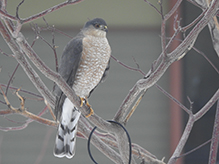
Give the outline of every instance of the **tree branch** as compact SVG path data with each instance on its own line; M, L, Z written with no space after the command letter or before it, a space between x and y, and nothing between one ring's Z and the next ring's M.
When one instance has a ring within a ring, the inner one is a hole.
M84 115L87 115L90 111L89 107L86 106L80 107L80 99L75 93L62 78L59 74L53 71L45 65L43 61L41 60L28 43L25 39L23 35L19 32L15 39L15 42L12 36L16 37L11 32L11 35L10 35L5 28L1 21L0 24L1 34L8 44L14 55L13 55L21 65L25 72L33 83L44 98L45 102L50 104L51 107L54 107L54 97L51 93L43 83L40 78L35 72L27 61L23 53L28 56L33 63L46 77L55 82L66 95L75 105L77 108L81 110ZM88 118L93 124L106 131L114 134L118 137L117 133L120 134L117 127L116 127L110 123L104 120L100 117L95 114L94 114ZM122 159L124 163L127 163L127 159L124 155ZM121 146L123 147L128 147L128 143L126 141L126 143ZM12 29L10 26L10 22L6 22L9 28ZM128 152L128 149L124 150L122 150L122 154L124 152ZM19 48L22 49L23 54L19 50Z
M146 90L155 84L166 71L169 66L175 61L182 57L183 56L192 48L195 41L198 35L203 28L208 24L212 17L216 15L217 11L217 9L219 6L219 1L215 0L214 0L209 7L203 17L195 26L177 48L171 52L167 54L167 57L164 57L162 52L158 59L159 61L159 58L162 59L160 64L159 65L153 72L152 68L147 75L148 77L145 79L140 79L130 91L121 105L119 109L113 119L119 122L123 122L124 121L124 117L133 102L142 90Z
M13 57L17 60L31 81L35 86L43 97L47 105L49 105L54 109L55 98L45 85L27 60L26 55L30 59L33 64L48 78L56 83L64 93L85 116L90 112L89 107L86 106L80 107L80 100L73 90L66 83L59 74L49 68L38 56L26 40L20 31L23 24L30 22L45 15L69 4L74 4L80 2L81 0L70 1L69 0L25 19L21 19L18 14L19 6L17 8L16 16L11 16L5 11L6 1L2 1L0 14L3 21L0 21L0 33L13 53ZM144 73L141 69L129 67L126 68L138 71L145 76L143 79L138 80L124 100L114 117L114 120L123 124L125 123L128 111L141 92L145 91L157 83L172 63L184 56L192 47L202 29L208 24L211 24L212 35L214 40L216 38L215 31L213 31L213 27L217 27L216 20L212 18L216 15L219 4L219 0L213 0L209 6L204 8L204 12L193 23L194 27L176 49L169 53L166 50L173 41L180 30L179 26L167 44L166 43L166 33L165 35L166 22L174 13L178 8L182 1L183 0L178 0L168 14L163 15L162 7L161 5L161 11L155 8L163 18L161 32L162 52L149 71L146 75ZM116 163L127 163L129 151L125 133L122 128L106 121L94 113L93 115L86 119L82 115L79 121L79 126L78 131L81 132L79 136L86 138L88 137L92 128L88 120L97 127L105 131L113 134L104 135L98 132L94 133L91 141L99 150ZM188 138L194 123L196 121L202 117L219 98L219 89L200 111L194 114L182 105L181 106L189 115L189 119L181 139L174 153L168 163L170 164L174 164L179 156ZM0 111L0 115L4 115L12 113L17 113L36 121L53 126L57 126L56 122L42 118L27 111L25 109L24 105L17 109L12 107L7 103L11 110ZM133 150L132 149L133 156L143 156L148 163L163 163L163 161L158 161L155 157L139 146L135 144L132 144ZM163 91L169 97L179 104L180 104L177 100L172 98L172 96L167 94ZM119 153L112 149L112 147L117 148ZM214 155L211 155L209 159L213 159ZM213 42L218 46L217 40ZM121 63L121 62L114 58L117 62ZM216 141L211 143L212 145L216 143ZM136 162L132 159L133 164Z
M217 91L212 97L205 105L202 109L201 109L195 114L190 113L189 118L189 119L186 126L182 136L173 154L168 162L168 164L175 164L183 149L186 143L190 133L193 127L194 123L202 117L216 102L219 98L219 88Z
M215 117L214 127L212 137L212 143L211 141L210 151L209 160L208 164L216 164L217 158L218 147L219 139L219 102L218 100L217 105Z
M31 66L24 55L20 52L20 48L19 48L14 40L8 32L2 22L1 20L0 22L0 32L2 36L8 45L10 49L11 49L13 53L13 57L16 59L23 69L29 78L41 94L44 98L44 100L51 100L50 103L53 107L54 105L54 101L51 101L55 99L51 92L49 90L45 85L41 79L35 71Z

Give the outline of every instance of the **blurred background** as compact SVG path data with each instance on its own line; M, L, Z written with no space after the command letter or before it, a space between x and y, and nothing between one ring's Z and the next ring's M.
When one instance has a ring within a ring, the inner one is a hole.
M84 1L75 5L70 5L49 14L44 17L48 24L69 35L69 37L58 32L46 31L41 31L40 34L46 41L39 39L35 41L35 34L31 27L33 24L27 24L21 29L24 35L30 44L34 43L33 48L40 57L51 69L55 70L55 61L53 51L46 42L51 44L54 37L54 42L57 47L56 51L59 59L63 49L69 40L77 34L87 20L99 17L103 18L107 22L109 30L107 37L112 49L112 55L122 62L133 67L140 67L146 74L150 69L153 61L156 60L161 52L160 31L161 16L148 4L142 0L138 1L124 0L118 1L96 0L94 1ZM153 154L159 159L165 158L165 163L169 159L178 142L185 124L188 118L188 116L154 86L148 90L136 111L127 124L126 127L131 136L132 142L140 145ZM60 159L53 156L53 149L55 141L56 128L46 126L33 121L25 129L5 132L0 130L0 163L4 164L13 163L32 163L36 164L45 163L91 163L87 150L87 140L77 138L76 153L73 159L69 160L64 158ZM196 112L205 104L214 93L218 87L218 76L209 63L199 54L193 50L180 61L175 63L170 68L158 82L161 87L169 92L180 101L189 107L187 96L194 102L193 111ZM110 73L106 81L97 88L90 97L89 101L96 113L103 118L107 120L111 120L129 91L138 80L143 77L139 72L135 72L123 67L112 59L111 60ZM0 39L1 50L10 56L1 54L0 57L0 84L7 84L16 67L16 72L12 79L12 86L33 92L39 94L25 74L14 58L9 55L12 54L1 36ZM196 123L184 151L187 152L211 138L212 127L214 118L215 106L201 120ZM36 1L32 0L27 0L19 7L19 14L21 18L25 18L58 4L62 2L61 0L40 0ZM218 68L218 58L213 49L207 27L200 35L195 46L206 54ZM185 1L181 6L178 12L182 17L181 24L186 25L196 18L202 11ZM178 163L194 164L195 163L204 164L208 161L209 144L182 159ZM30 111L37 114L45 108L44 103L40 99L36 101L37 97L21 92L20 94L26 98L25 106ZM15 127L23 125L26 119L18 115L11 115L0 118L0 127ZM92 153L95 159L99 163L113 163L94 147L91 146ZM19 107L19 101L13 90L9 90L7 95L11 104L15 107ZM7 10L10 14L15 15L17 5L21 2L13 0L8 0ZM164 14L175 3L174 0L163 1ZM39 74L47 86L52 90L53 86L53 82L49 80L36 69ZM47 27L45 22L42 18L32 22L39 27ZM7 109L6 104L0 103L0 109ZM172 34L172 26L166 29L168 34ZM48 112L42 117L52 119ZM151 1L155 6L159 8L158 1ZM1 95L0 100L4 101Z

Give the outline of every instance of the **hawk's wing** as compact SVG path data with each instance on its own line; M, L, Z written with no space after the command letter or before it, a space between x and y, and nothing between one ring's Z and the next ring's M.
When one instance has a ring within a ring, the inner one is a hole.
M79 35L74 38L68 43L63 52L63 54L60 61L59 70L58 72L67 83L68 85L72 87L73 83L74 83L75 75L79 65L82 51L83 47L82 46L82 40L83 36L79 34ZM62 108L62 105L66 97L59 87L56 84L54 91L55 96L56 94L56 99L55 110L56 118L58 119L57 115L58 116L60 116Z

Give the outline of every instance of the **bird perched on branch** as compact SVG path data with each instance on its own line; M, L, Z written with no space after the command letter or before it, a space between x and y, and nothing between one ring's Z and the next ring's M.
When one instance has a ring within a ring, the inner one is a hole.
M81 99L81 107L85 102L90 108L90 114L85 117L89 117L93 112L93 111L88 103L87 99L90 95L92 91L96 88L98 84L104 81L108 73L111 53L111 49L106 36L107 31L108 31L106 22L100 18L96 18L87 22L82 29L67 45L64 50L63 54L61 58L59 69L59 73L62 77ZM58 86L56 86L54 92L56 96L56 100L55 111L56 117L59 121L58 131L56 138L54 151L54 155L58 157L63 157L72 158L75 153L75 148L77 129L77 124L80 117L81 113L75 106L66 96L61 90Z

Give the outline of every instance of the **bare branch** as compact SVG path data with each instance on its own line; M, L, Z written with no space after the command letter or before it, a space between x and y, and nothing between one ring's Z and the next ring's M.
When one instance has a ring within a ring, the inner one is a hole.
M7 26L9 26L8 21L15 21L16 23L16 24L15 28L11 28L10 31L14 38L16 38L21 29L22 25L24 24L32 21L42 17L48 14L61 8L71 4L75 4L80 2L83 0L79 0L71 1L73 0L68 0L65 2L59 4L48 9L37 14L24 19L21 19L18 14L19 6L23 4L24 0L22 0L22 2L17 6L16 15L17 16L13 16L9 14L3 10L0 10L0 14L6 19L10 19L6 21ZM12 24L12 22L9 23ZM13 27L12 25L11 27Z
M162 12L158 10L158 8L149 1L147 0L143 0L150 5L152 7L163 17Z
M215 117L214 127L212 135L212 140L210 148L211 152L210 150L209 160L208 164L216 164L217 158L218 147L219 139L219 102L218 100L217 105Z
M185 156L190 154L197 150L206 145L212 141L212 139L211 139L207 141L202 144L187 152L183 154L176 158L180 158L185 157Z
M19 8L19 6L25 1L23 0L22 1L17 7L16 14L16 16L12 16L6 12L5 12L2 10L0 10L0 14L6 18L11 20L14 21L20 21L22 25L23 24L30 22L34 20L42 17L48 14L61 8L71 4L75 4L80 2L83 0L68 0L64 2L50 8L46 10L34 15L24 19L19 18L18 12Z
M198 48L193 47L193 49L205 58L208 63L209 61L209 64L213 67L215 71L219 74L219 70L217 68L209 59L204 53L197 49Z
M23 97L19 95L18 91L16 91L16 95L17 95L21 102L20 104L20 108L15 108L12 106L11 105L7 97L1 87L0 88L0 89L2 93L4 98L7 105L10 110L0 111L0 115L4 114L5 116L5 114L14 113L20 114L26 117L41 123L52 126L57 126L57 122L51 121L47 119L42 118L38 116L27 111L26 110L24 106L24 99Z
M51 105L54 105L54 97L52 94L42 81L38 75L34 70L25 57L20 51L20 49L15 42L14 39L13 39L5 28L1 21L0 22L0 32L3 37L14 54L13 53L13 58L14 56L20 65L21 65L25 72L41 94L44 98L45 99L50 100Z
M182 136L173 154L171 158L169 159L168 164L174 164L177 160L181 153L186 143L190 133L191 133L192 128L195 122L201 118L216 102L219 98L219 88L217 91L212 97L205 105L202 109L201 109L195 114L190 113L189 118L189 119L186 126Z
M141 74L145 76L145 73L138 67L139 68L134 68L127 65L120 61L115 57L112 55L111 56L112 60L113 59L118 63L124 67L130 70L137 71L141 73Z
M135 103L134 105L130 111L127 115L124 121L124 125L125 124L127 123L129 119L132 115L136 109L143 97L146 92L146 91L145 89L141 95L140 95L138 99Z
M218 0L213 0L211 4L204 7L202 6L203 10L202 14L198 17L190 24L183 28L180 25L180 18L175 17L174 26L175 33L171 37L168 43L166 43L166 23L174 13L176 13L182 0L177 0L170 12L164 15L163 11L162 0L159 2L160 10L153 5L148 0L144 0L162 16L161 37L162 52L158 58L152 65L152 66L146 75L135 61L137 68L130 67L121 62L112 55L112 58L127 69L137 71L146 77L142 79L138 80L124 100L114 117L114 120L122 124L126 123L141 100L146 90L154 85L156 85L159 90L179 105L182 109L188 113L189 118L181 139L174 153L168 163L170 164L174 164L179 157L192 129L195 122L202 117L219 98L219 89L215 94L202 109L201 109L195 114L170 95L158 85L156 83L163 75L171 64L185 55L193 46L197 37L203 28L208 24L212 34L212 39L214 43L216 52L218 44L217 35L219 27L216 19L211 18L215 18L219 4ZM54 107L55 98L53 95L44 84L36 72L31 66L26 57L27 56L36 67L48 78L56 83L64 93L85 116L91 110L85 105L80 108L80 100L73 90L69 87L59 74L49 68L39 57L32 48L38 38L42 40L52 49L55 56L56 68L56 72L58 67L54 31L58 30L49 26L45 19L46 24L46 28L40 28L36 25L32 26L36 33L36 36L31 46L29 44L20 31L23 24L30 22L67 5L71 4L75 4L83 0L69 0L59 4L37 14L24 19L20 18L18 13L20 5L25 2L23 0L17 7L16 16L10 15L5 11L6 1L2 1L1 6L0 13L2 20L0 23L0 32L13 53L13 57L17 60L29 78L41 94L53 117L55 120L52 110L50 109ZM93 115L86 119L82 116L79 121L78 136L84 138L88 137L92 128L90 122L99 128L112 134L107 134L99 132L100 131L95 132L92 138L92 143L102 152L113 161L116 163L127 163L129 153L128 148L129 144L126 140L126 136L123 130L119 127L106 121L94 113ZM57 126L57 122L43 118L38 115L28 112L25 108L24 99L17 91L16 93L21 101L20 108L13 108L6 96L9 88L13 88L10 85L11 80L10 79L7 86L6 84L6 95L2 90L2 94L9 109L0 111L0 115L5 115L15 113L22 115L29 118L22 126L14 127L0 128L0 130L18 130L26 127L30 122L34 120L41 123L52 126ZM132 150L133 156L142 158L142 163L156 163L163 164L164 162L159 160L154 156L136 144L132 144ZM177 35L181 32L185 32L187 28L193 28L176 49L169 53L167 50L171 44L175 41ZM43 36L39 35L39 31L46 29L52 31L52 43L50 43L43 38ZM209 160L214 160L215 152L210 156ZM212 144L212 149L217 150L213 148L217 143L216 139ZM119 149L119 153L116 152L113 148ZM212 135L217 137L217 128L216 132ZM17 66L11 78L13 77L18 66ZM134 104L133 108L129 111L132 105ZM200 5L197 0L196 0L196 4ZM132 159L133 164L136 162Z
M37 100L41 99L39 100L43 100L43 97L40 95L26 90L22 89L20 89L20 93L21 92L25 92L24 93L40 98ZM20 88L17 87L9 86L9 89L16 90L18 90ZM3 84L0 83L0 87L7 87L7 85Z
M146 89L150 87L156 83L170 65L179 58L185 55L192 47L197 37L200 32L208 23L211 17L213 17L217 12L217 8L219 4L218 1L213 1L212 5L209 7L204 16L196 25L193 29L177 48L173 51L171 53L167 54L167 58L161 61L160 65L153 71L149 71L149 74L147 74L148 78L139 80L136 84L131 90L125 99L120 107L120 108L114 117L115 120L121 122L119 121L123 121L124 118L123 118L127 111L130 106L136 98L139 93L144 89ZM165 18L168 18L173 12L173 8L171 11ZM162 60L163 52L158 59L159 62L161 58ZM178 0L176 5L179 5L180 0L179 2Z
M167 53L167 58L161 61L160 65L153 71L148 71L151 73L146 75L150 76L148 78L139 80L133 88L129 93L129 94L125 99L122 104L120 108L114 117L115 121L122 121L123 119L124 114L125 114L132 103L136 98L136 96L142 91L140 90L146 89L150 87L156 83L170 65L179 58L185 55L192 47L198 35L202 29L206 26L210 19L210 18L216 14L218 5L219 5L218 1L214 1L207 11L203 18L199 21L193 29L175 50L168 54ZM158 62L161 58L162 60L163 52L158 59Z
M27 62L24 55L17 50L16 43L18 44L19 46L23 51L30 59L39 70L48 78L55 82L63 91L70 100L74 103L77 108L81 110L84 115L86 115L91 112L90 111L89 107L85 105L82 107L80 107L80 100L79 98L66 82L63 80L61 76L47 67L44 63L33 50L29 44L27 42L24 37L20 32L16 39L16 42L11 44L13 45L8 44L14 53L16 58L21 65L24 70L25 70L26 74L29 74L29 78L36 84L39 85L39 79L38 81L30 75L32 75L32 73L27 71L26 69L31 66ZM94 114L88 118L92 123L102 129L112 133L115 134L118 139L122 139L123 137L123 141L125 141L122 132L117 129L119 128L112 125L112 124L104 120L100 117L95 114ZM39 91L51 106L54 107L54 100L53 95L49 92L46 93L47 95L44 94L47 89L46 86L40 87L36 86ZM119 147L120 153L126 153L121 157L125 164L127 160L126 156L128 151L127 147L129 143L125 142L119 145ZM6 31L3 31L2 34L3 37L7 37L5 35ZM31 118L36 120L36 118L32 118L32 115L27 115ZM22 62L19 62L20 58L22 58ZM23 64L25 60L26 65L23 65ZM12 41L8 40L6 40L10 43ZM20 55L18 59L16 55ZM35 70L30 70L33 71Z
M14 21L18 19L16 17L11 15L7 13L2 10L0 10L0 14L4 17L11 20L15 20Z
M5 94L7 95L8 89L10 85L15 74L19 66L19 65L18 63L10 78L7 85Z
M218 56L219 56L219 38L218 40L219 36L219 24L217 19L216 16L214 17L213 18L209 23L208 25L210 32L214 48Z
M24 2L26 0L22 0L18 5L16 8L16 17L19 21L20 20L19 13L18 15L19 8Z
M80 2L83 0L66 0L68 1L59 4L48 9L37 14L24 19L22 19L22 23L27 23L39 18L44 16L54 11L66 6L71 4L75 4Z
M176 12L179 7L180 3L181 5L182 0L177 0L177 1L171 10L163 17L161 27L161 42L163 55L166 56L166 25L167 19L168 21L170 17Z
M218 40L219 36L219 24L216 16L213 16L208 24L208 25L210 32L213 44L215 50L219 57L219 38ZM209 8L210 3L212 3L212 0L194 0L196 1L192 0L187 0L190 2L202 9L204 11L208 6Z
M175 102L179 107L183 109L186 113L190 115L191 114L191 110L190 110L187 108L175 98L167 92L161 87L157 84L155 84L157 88L171 100Z
M29 119L27 119L23 125L14 127L0 127L0 130L3 131L12 131L25 129L29 124L30 123L34 121L35 120ZM10 109L6 110L0 110L0 115L5 115L14 113L16 112ZM45 112L47 108L45 108L38 114L36 115L40 117L45 113Z

